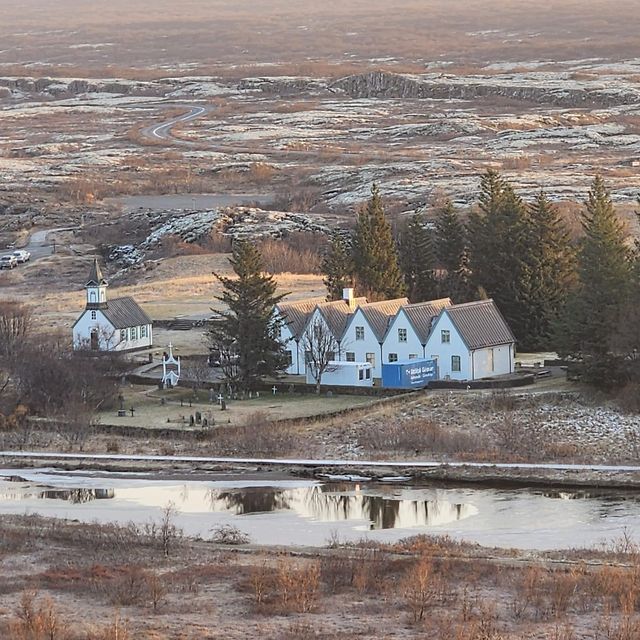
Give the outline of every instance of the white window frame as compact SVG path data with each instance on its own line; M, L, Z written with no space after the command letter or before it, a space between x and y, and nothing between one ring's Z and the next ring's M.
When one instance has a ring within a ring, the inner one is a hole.
M418 358L418 354L412 353L410 353L408 357L409 360L417 359Z
M347 351L345 355L345 358L347 362L355 362L355 352L351 351Z
M123 342L123 341L126 342L127 340L127 329L121 329L120 332L120 341Z
M92 310L91 313L91 320L93 321L97 320L97 312L94 310Z
M373 367L375 367L375 360L376 360L375 356L375 352L367 352L365 355L365 360Z
M401 343L406 343L407 341L407 329L405 328L398 328L398 342Z
M444 344L450 344L451 340L451 334L450 330L441 330L441 343Z
M461 370L461 356L457 355L452 355L451 358L451 371L459 373Z
M355 329L355 339L359 341L364 340L365 340L365 327L363 326L356 326Z
M388 359L389 363L393 363L398 361L398 354L396 353L389 353L388 355Z

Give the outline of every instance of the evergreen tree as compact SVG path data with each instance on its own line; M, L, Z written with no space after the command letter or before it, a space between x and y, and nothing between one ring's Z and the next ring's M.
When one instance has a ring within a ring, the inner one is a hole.
M381 300L399 297L403 295L405 291L402 272L398 263L398 255L390 224L386 218L379 190L375 184L372 188L371 197L367 203L360 211L358 215L354 244L354 258L356 279L359 290L371 300Z
M327 300L338 300L342 298L343 288L352 287L354 266L350 248L342 237L337 232L332 238L329 249L322 262L321 269L325 277L323 281L328 291Z
M540 192L528 208L528 235L527 240L528 250L525 255L526 263L522 266L528 276L523 280L527 288L522 288L519 294L521 300L525 302L529 312L525 319L526 347L534 349L544 349L549 347L552 336L552 328L575 280L575 256L566 227L558 212L544 192Z
M422 215L416 214L405 225L400 235L399 244L399 255L408 297L412 303L431 300L437 297L438 285L435 275L435 254L431 234L425 226Z
M601 382L612 372L605 369L610 363L611 340L617 333L620 315L631 289L633 272L632 253L626 243L624 226L617 217L609 194L602 178L598 175L591 185L582 219L584 234L578 253L578 284L567 301L558 334L558 349L561 354L583 357L589 371L586 378L594 382Z
M447 201L439 210L436 217L435 248L438 265L446 272L440 283L440 294L448 296L456 303L462 303L477 299L478 293L473 281L469 251L467 244L466 230L451 202Z
M219 352L224 360L230 365L224 374L233 378L229 382L243 392L254 390L262 376L278 374L286 367L283 345L279 340L279 334L282 323L273 313L273 308L284 296L275 294L277 284L272 277L263 273L262 257L254 244L244 241L234 242L230 262L236 277L231 278L213 274L223 286L223 294L215 298L224 304L226 311L215 311L216 317L208 336L211 347Z
M529 230L528 214L525 205L506 181L494 171L490 170L482 176L478 211L472 213L469 223L469 235L474 286L485 291L489 297L493 298L508 322L521 345L529 340L527 323L529 315L536 312L530 305L526 295L529 285L529 257L532 247L528 236Z
M436 240L436 254L439 265L449 273L453 273L460 267L460 257L467 248L466 237L466 231L451 202L448 201L438 210L435 222L436 228L435 232Z

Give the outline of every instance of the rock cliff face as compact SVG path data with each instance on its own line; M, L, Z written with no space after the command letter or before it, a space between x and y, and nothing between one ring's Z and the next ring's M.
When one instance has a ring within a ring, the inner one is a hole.
M640 103L640 89L622 84L610 85L598 82L586 83L563 78L561 82L557 79L546 78L543 73L536 77L514 75L510 76L478 77L408 76L383 72L373 72L341 78L328 86L331 91L346 94L353 98L421 98L470 100L489 97L497 97L565 107L607 107Z

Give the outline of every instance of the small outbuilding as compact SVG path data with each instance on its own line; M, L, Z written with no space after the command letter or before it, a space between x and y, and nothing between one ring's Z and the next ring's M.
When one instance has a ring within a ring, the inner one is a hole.
M327 370L321 375L321 384L332 386L350 386L369 387L373 386L373 368L371 364L366 362L333 361L329 363ZM316 384L316 380L311 373L309 368L307 368L306 379L307 384Z

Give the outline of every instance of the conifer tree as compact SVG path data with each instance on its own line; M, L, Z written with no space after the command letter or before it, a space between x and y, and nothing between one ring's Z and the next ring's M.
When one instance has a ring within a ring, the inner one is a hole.
M439 290L441 295L448 296L456 303L463 303L477 299L478 293L473 281L469 251L467 244L466 230L451 202L447 201L439 210L436 217L435 248L438 265L447 273L441 280Z
M215 297L226 307L224 311L214 311L216 316L208 336L211 347L219 351L230 365L225 375L235 378L227 381L243 392L255 390L262 376L278 374L286 367L283 344L279 341L279 332L282 322L273 313L273 307L285 296L276 294L276 282L271 276L264 273L261 255L253 243L243 241L234 242L230 263L236 276L232 278L214 274L223 287L223 295Z
M493 298L522 346L528 342L527 321L529 314L536 312L529 306L525 293L529 286L528 254L532 249L528 237L529 225L526 207L510 185L495 171L489 170L482 176L478 211L472 213L469 223L469 233L472 269L475 287L485 290L489 297Z
M425 226L422 215L415 214L405 226L400 234L399 245L400 264L404 275L404 280L408 297L412 303L431 300L437 297L438 285L435 275L435 256L432 237L430 232Z
M466 232L464 227L451 202L447 200L442 207L438 210L435 222L436 227L435 231L436 241L436 254L439 265L449 273L453 273L460 267L460 258L467 247L466 240Z
M327 253L324 258L321 265L321 269L324 276L323 282L327 289L327 301L338 300L342 298L343 288L352 287L354 267L351 249L340 235L336 233L333 236Z
M528 248L525 254L526 263L523 267L527 275L522 289L519 294L520 299L525 302L529 312L525 319L526 347L533 349L548 349L552 339L553 327L564 304L568 293L575 283L575 253L572 247L567 229L557 210L542 189L528 208L528 236L526 240Z
M358 214L354 243L354 267L357 284L360 292L373 301L395 298L403 295L405 290L402 272L399 266L397 250L390 225L385 215L381 197L377 187L374 183L371 193L371 198Z
M578 253L578 283L566 304L558 336L559 353L585 357L590 366L589 380L599 383L607 374L601 365L609 361L612 336L616 335L620 313L629 294L632 281L632 254L626 243L624 226L616 215L609 193L602 178L596 175L589 192L582 219L584 234Z

